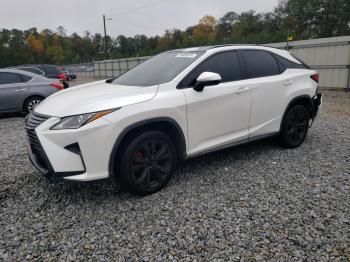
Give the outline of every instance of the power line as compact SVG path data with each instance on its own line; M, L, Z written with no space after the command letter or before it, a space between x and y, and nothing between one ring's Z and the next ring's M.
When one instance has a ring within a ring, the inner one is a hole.
M123 23L128 24L136 27L149 28L160 30L164 30L164 28L154 26L150 25L143 24L139 24L132 22L127 21L123 20L115 19L113 20L121 23Z
M127 14L143 9L151 7L156 5L162 2L168 1L166 0L158 0L158 1L145 5L141 6L128 10L114 14L117 16Z

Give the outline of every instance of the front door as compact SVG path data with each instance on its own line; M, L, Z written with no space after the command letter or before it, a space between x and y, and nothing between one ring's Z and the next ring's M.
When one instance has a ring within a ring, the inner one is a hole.
M234 51L230 51L213 55L195 68L183 81L183 85L189 87L183 89L187 102L187 112L188 130L189 150L190 156L229 145L239 141L248 139L249 135L250 105L250 93L241 79L241 70L238 53ZM220 74L222 81L219 85L205 87L202 92L197 92L192 88L198 76L204 72L212 72Z

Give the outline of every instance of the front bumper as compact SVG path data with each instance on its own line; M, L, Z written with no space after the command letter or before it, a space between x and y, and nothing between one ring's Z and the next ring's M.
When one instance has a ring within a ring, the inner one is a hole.
M63 181L65 177L69 177L84 174L85 172L86 171L68 172L56 172L53 170L51 165L48 159L43 160L41 156L36 153L29 152L28 154L30 160L33 165L40 173L42 175L47 178L50 182L58 182Z
M26 120L26 127L29 144L29 159L37 170L44 176L53 182L64 180L81 181L81 182L105 179L109 177L109 161L114 142L119 134L117 126L102 118L95 121L81 128L72 130L51 130L51 127L59 122L59 118L40 115L33 113Z

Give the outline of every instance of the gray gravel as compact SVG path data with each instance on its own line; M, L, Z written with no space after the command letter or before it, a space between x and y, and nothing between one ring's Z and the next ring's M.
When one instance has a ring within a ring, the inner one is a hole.
M48 260L85 260L100 261L109 260L120 261L141 260L145 261L176 260L195 260L200 261L229 260L236 261L269 260L350 261L350 115L333 114L324 109L308 136L306 143L296 150L285 150L279 147L270 139L212 154L188 161L175 175L168 187L159 193L142 198L133 196L106 182L98 184L74 184L68 183L50 184L33 169L27 158L25 136L22 125L23 117L6 117L0 120L0 260Z

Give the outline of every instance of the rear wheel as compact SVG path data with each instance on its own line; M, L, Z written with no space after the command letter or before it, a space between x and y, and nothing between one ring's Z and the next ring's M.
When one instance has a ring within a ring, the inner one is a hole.
M126 144L124 152L119 165L119 175L122 185L132 192L141 195L145 195L154 193L166 186L177 163L175 146L169 137L163 133L158 131L149 131L136 136L129 140L130 142Z
M279 137L282 145L287 148L295 148L300 146L304 141L306 137L309 128L309 124L310 118L308 111L304 106L300 105L296 105L289 109L285 117L282 125L282 129Z
M25 113L29 113L33 111L37 105L38 106L43 100L43 98L42 97L34 96L35 97L31 97L26 100L24 104L23 110Z

